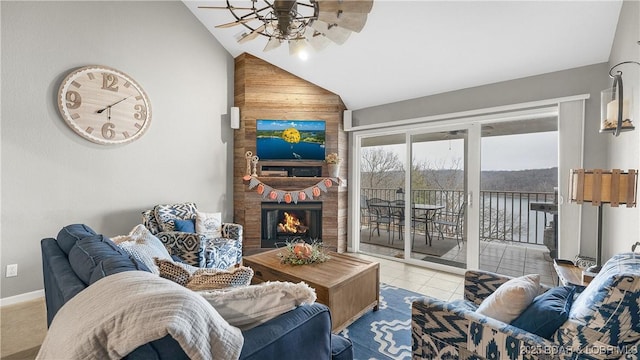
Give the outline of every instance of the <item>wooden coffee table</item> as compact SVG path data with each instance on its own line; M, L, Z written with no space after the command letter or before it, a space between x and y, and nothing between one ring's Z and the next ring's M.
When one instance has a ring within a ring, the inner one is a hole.
M282 264L277 254L282 249L275 249L243 258L243 264L254 269L253 284L268 281L281 281L298 282L303 281L316 290L317 302L327 305L331 309L332 332L339 332L370 310L378 311L379 297L379 264L343 254L329 252L330 259L324 263L304 265L296 265Z

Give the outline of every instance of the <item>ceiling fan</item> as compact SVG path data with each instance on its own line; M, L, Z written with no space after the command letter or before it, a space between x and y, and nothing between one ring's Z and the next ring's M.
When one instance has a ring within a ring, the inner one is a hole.
M331 42L342 44L347 40L351 32L360 32L366 23L367 17L373 6L373 0L234 0L226 0L226 6L198 6L203 9L226 9L233 15L235 21L218 25L215 28L228 28L236 26L243 26L245 31L237 36L238 43L245 43L262 35L269 38L263 51L273 50L286 41L289 45L290 54L301 55L308 43L317 51L324 49Z

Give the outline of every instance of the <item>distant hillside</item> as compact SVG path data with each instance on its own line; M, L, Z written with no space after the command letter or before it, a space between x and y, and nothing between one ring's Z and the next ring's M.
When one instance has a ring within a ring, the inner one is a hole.
M543 192L554 192L554 187L558 187L558 167L546 169L537 169L514 171L483 171L481 174L481 190L487 190L518 191Z
M483 171L481 174L481 190L496 191L550 192L554 192L554 187L557 187L558 167L554 168L506 171ZM462 189L464 181L462 170L428 170L421 172L424 179L424 181L414 184L415 189L427 188L428 189ZM385 175L385 183L373 187L382 188L393 188L402 187L404 183L404 174L401 172L387 172ZM364 183L363 181L363 187L371 187ZM362 176L363 180L367 176Z
M504 171L483 171L481 174L481 190L543 192L552 192L557 185L558 169L556 167L547 169L539 169ZM444 188L453 186L459 189L463 188L463 172L460 170L428 170L423 173L428 184L438 184Z

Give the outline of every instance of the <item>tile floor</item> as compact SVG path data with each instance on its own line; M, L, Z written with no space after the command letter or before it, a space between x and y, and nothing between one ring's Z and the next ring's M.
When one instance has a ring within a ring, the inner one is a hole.
M463 276L440 271L432 270L421 267L403 263L398 261L390 260L360 253L351 255L371 261L379 262L380 266L380 281L387 284L399 287L447 301L455 299L463 299L464 280Z
M481 241L480 250L480 269L510 276L519 276L536 273L541 275L541 283L551 286L557 286L558 281L548 249L544 246L512 243L513 242ZM394 248L364 244L360 244L360 251L370 255L383 255L393 257L401 257L403 253ZM440 258L459 262L463 268L466 257L466 241L460 248L455 247ZM391 273L395 274L394 269L398 268L420 273L419 269L423 269L425 276L432 275L438 271L423 268L418 266L408 265L398 261L384 260L390 263ZM446 283L441 285L439 289L454 293L456 289L451 286L441 289ZM412 258L417 259L423 258L425 254L412 253ZM413 288L405 287L410 290L421 292L413 289L420 286L413 284ZM427 283L422 283L422 286L427 286Z

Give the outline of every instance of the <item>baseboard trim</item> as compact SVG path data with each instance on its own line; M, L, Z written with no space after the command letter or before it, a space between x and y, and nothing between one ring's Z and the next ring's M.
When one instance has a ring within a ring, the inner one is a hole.
M40 289L42 290L38 290L31 292L25 293L9 297L0 299L0 307L17 304L23 302L29 301L41 298L45 296L44 289Z

